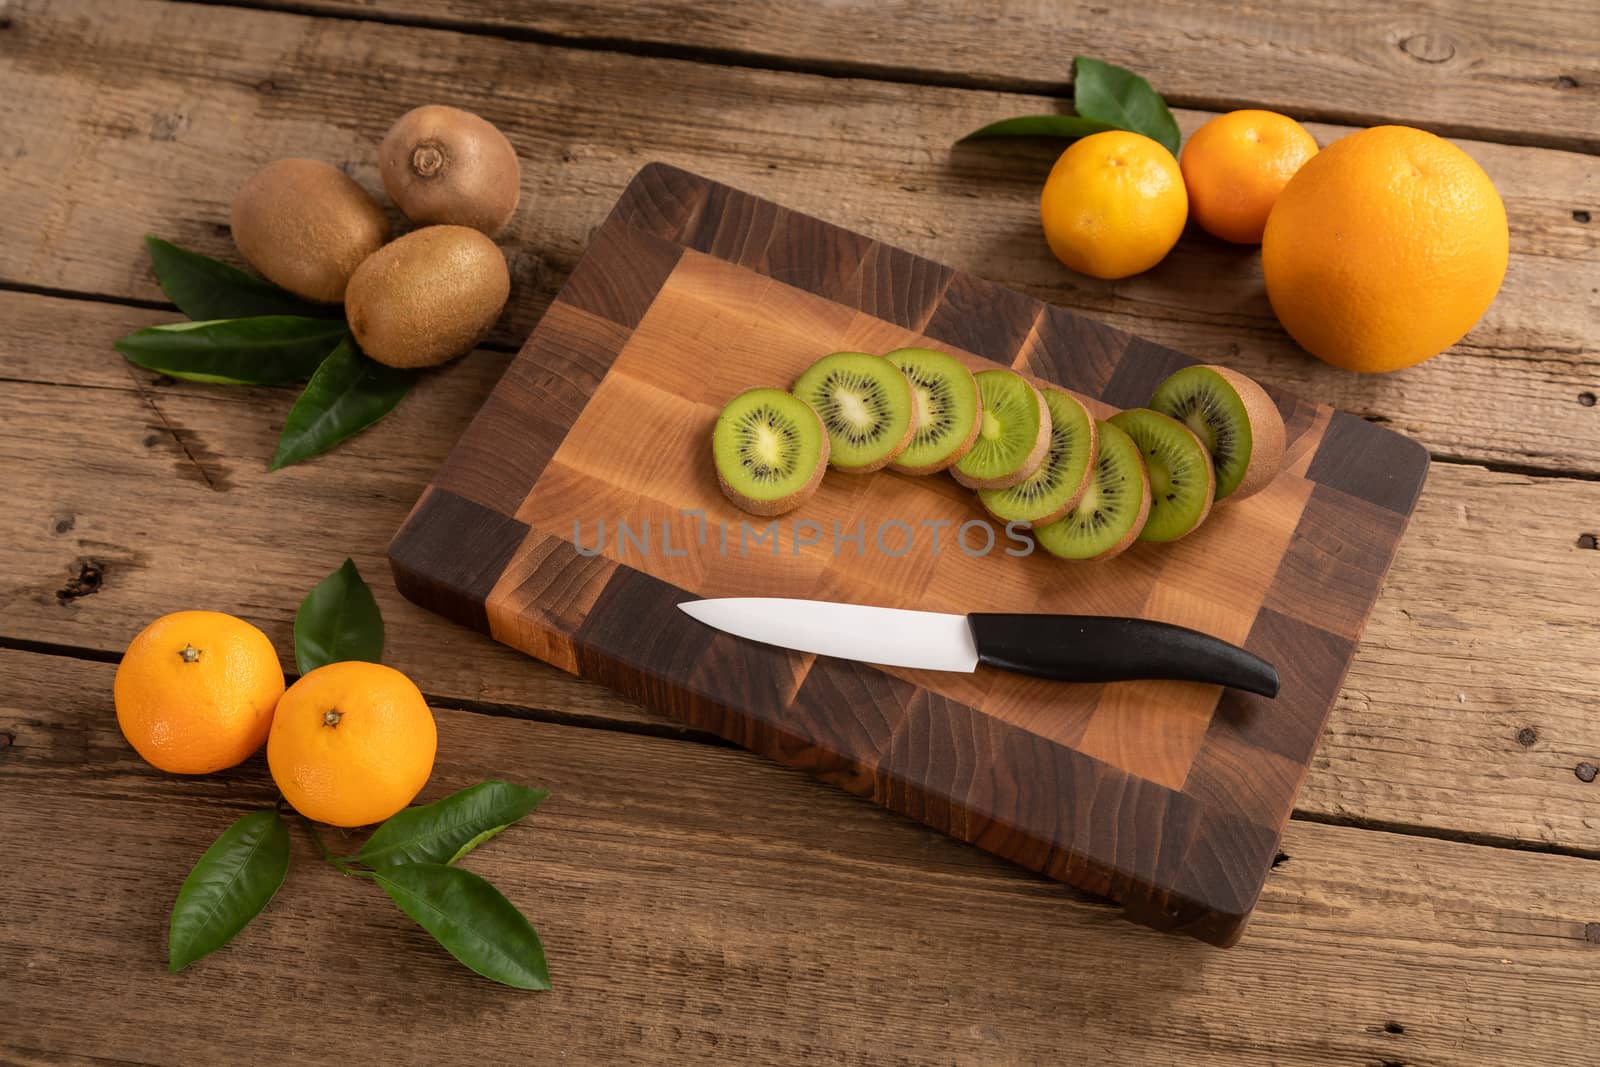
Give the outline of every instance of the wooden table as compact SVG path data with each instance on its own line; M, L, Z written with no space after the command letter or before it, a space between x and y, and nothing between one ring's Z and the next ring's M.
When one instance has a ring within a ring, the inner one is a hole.
M1239 16L1165 0L1135 6L1027 3L999 11L949 0L832 3L320 0L215 7L147 0L0 0L0 843L0 1060L9 1063L304 1061L1358 1064L1557 1063L1590 1056L1600 1011L1600 633L1593 606L1600 569L1600 220L1600 22L1584 0L1442 4L1291 0ZM1226 952L1122 923L1103 905L656 716L414 608L387 581L384 546L634 170L654 159L675 163L1404 430L1429 446L1436 462L1244 941ZM166 916L182 874L224 825L275 796L263 762L192 780L154 772L122 742L111 708L112 665L132 634L155 615L195 606L235 612L263 626L286 657L299 597L348 554L373 581L389 627L388 660L414 676L439 714L440 758L427 799L491 775L549 787L545 808L470 861L534 918L550 950L556 991L529 997L473 978L365 886L344 881L300 840L286 888L235 944L177 977L164 972ZM1138 67L1167 95L1186 131L1233 106L1271 106L1307 120L1323 144L1356 125L1407 122L1450 135L1484 165L1507 201L1514 254L1501 298L1467 339L1439 359L1391 377L1353 377L1301 354L1271 319L1255 254L1192 234L1152 273L1100 284L1058 267L1039 238L1033 207L1049 146L949 147L989 119L1051 108L1077 51ZM294 391L186 385L129 368L110 348L121 333L177 317L152 279L139 237L147 231L229 259L228 198L266 160L296 154L334 161L376 191L375 146L392 118L424 101L471 107L507 131L524 162L524 209L504 236L516 283L506 318L481 351L428 378L388 421L324 458L271 475L265 467Z

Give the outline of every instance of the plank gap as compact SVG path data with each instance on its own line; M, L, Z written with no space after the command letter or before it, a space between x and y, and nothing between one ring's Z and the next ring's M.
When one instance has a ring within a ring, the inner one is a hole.
M1481 468L1489 472L1543 479L1555 478L1594 482L1600 481L1600 472L1594 472L1545 467L1535 464L1523 464L1430 453L1432 462L1456 466Z
M310 17L369 22L408 28L438 30L569 49L842 79L860 79L937 88L1045 95L1071 100L1071 84L1064 59L1062 79L996 77L845 59L798 58L744 49L643 40L607 35L568 34L500 23L485 23L458 16L405 15L309 3L235 0L169 0L169 2L268 11ZM1585 134L1562 135L1529 133L1469 123L1427 122L1396 114L1300 106L1295 109L1296 120L1354 126L1371 126L1396 123L1421 127L1439 135L1518 146L1600 154L1600 138ZM1272 99L1163 92L1167 106L1222 113L1243 108L1275 109L1280 104Z
M0 291L117 306L168 312L181 315L176 306L170 302L46 286L10 279L0 278Z
M1585 848L1521 839L1507 835L1424 826L1397 821L1317 812L1303 811L1297 808L1290 817L1293 821L1402 836L1434 839L1472 846L1600 861L1600 848Z

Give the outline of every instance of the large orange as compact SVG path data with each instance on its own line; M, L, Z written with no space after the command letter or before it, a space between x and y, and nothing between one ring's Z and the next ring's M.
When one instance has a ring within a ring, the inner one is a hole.
M1259 244L1272 206L1288 181L1318 150L1315 140L1300 124L1284 115L1262 110L1239 110L1215 117L1195 131L1181 149L1180 166L1189 197L1190 213L1199 226L1214 236L1233 243Z
M1359 131L1336 141L1308 161L1282 191L1269 217L1263 243L1263 268L1268 297L1282 325L1307 351L1332 364L1356 371L1383 372L1410 366L1449 348L1479 320L1500 288L1508 264L1509 238L1504 205L1487 175L1464 151L1447 141L1418 129L1388 126Z
M379 822L401 810L422 790L433 768L437 740L435 720L419 689L401 672L376 663L346 661L326 665L303 676L280 699L268 742L268 763L274 780L287 801L304 816L336 826L353 827Z
M185 611L166 615L152 622L133 639L121 660L114 679L114 703L121 732L141 757L159 769L173 773L203 774L234 766L251 756L267 738L276 703L284 691L284 676L272 643L259 629L231 615L209 611Z
M1070 145L1055 162L1040 195L1041 224L1052 253L1069 268L1098 278L1115 279L1142 272L1156 265L1174 246L1187 220L1188 200L1177 159L1161 144L1139 134L1117 130L1090 135Z

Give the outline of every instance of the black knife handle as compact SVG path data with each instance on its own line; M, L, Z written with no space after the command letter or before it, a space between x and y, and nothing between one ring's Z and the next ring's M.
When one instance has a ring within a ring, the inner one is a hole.
M1098 682L1134 680L1181 680L1216 684L1275 698L1280 682L1274 666L1248 651L1198 631L1158 621L1119 617L1034 614L975 613L966 616L981 663L1014 672L1061 681Z

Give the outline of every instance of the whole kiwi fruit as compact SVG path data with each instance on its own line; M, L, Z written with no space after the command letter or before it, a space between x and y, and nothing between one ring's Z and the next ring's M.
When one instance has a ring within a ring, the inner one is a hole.
M369 256L352 275L345 297L346 318L363 352L379 362L401 369L439 365L470 350L491 329L507 301L510 282L506 260L496 244L478 230L460 226L428 226L402 236Z
M289 158L275 161L258 170L239 190L232 201L230 217L233 240L244 258L268 280L308 300L336 304L344 298L347 283L358 266L385 243L389 228L382 209L362 187L336 167L321 161Z
M514 149L502 132L477 114L442 105L429 105L413 109L395 122L386 135L379 150L380 172L387 192L406 216L417 223L469 226L491 236L503 227L516 210L520 194L521 169Z

